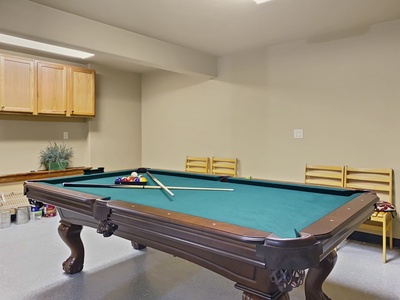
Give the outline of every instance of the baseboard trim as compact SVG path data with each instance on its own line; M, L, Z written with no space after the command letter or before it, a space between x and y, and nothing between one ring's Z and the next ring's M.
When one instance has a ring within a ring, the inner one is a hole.
M382 236L369 233L354 231L349 237L349 239L362 242L379 245L382 245ZM400 248L400 239L394 238L393 241L393 247L396 248ZM389 241L387 238L387 244L389 248Z

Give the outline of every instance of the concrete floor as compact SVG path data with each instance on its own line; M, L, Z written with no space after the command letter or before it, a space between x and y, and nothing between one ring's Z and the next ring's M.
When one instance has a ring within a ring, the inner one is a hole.
M69 249L60 238L57 231L59 216L18 224L12 223L10 228L0 229L0 299L17 300L86 300L109 299L118 300L122 299L151 300L241 300L241 292L234 288L234 283L216 274L194 264L150 248L143 251L133 250L129 241L116 237L104 238L91 228L83 228L82 235L86 253L84 270L80 274L68 275L62 272L61 264L69 255ZM380 247L347 240L339 248L337 264L324 285L324 290L332 299L341 300L345 299L354 300L400 300L400 249L388 250L388 263L382 264ZM302 286L291 292L291 300L304 299Z

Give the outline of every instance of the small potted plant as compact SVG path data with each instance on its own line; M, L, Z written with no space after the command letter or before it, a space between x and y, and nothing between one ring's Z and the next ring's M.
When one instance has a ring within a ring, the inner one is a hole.
M44 149L40 151L39 156L40 160L40 164L48 170L61 170L66 169L70 161L73 156L73 151L72 147L70 147L62 143L58 144L55 142L50 142L50 144Z

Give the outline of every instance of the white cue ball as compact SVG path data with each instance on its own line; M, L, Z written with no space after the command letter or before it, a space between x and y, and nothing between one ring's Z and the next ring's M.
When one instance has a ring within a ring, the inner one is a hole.
M138 176L137 172L132 172L131 175L133 177L137 177Z

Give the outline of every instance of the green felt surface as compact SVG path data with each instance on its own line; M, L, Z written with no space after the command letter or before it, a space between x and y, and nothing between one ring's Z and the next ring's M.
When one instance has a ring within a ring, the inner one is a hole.
M170 190L176 195L172 197L160 189L127 189L78 187L68 187L68 189L96 195L103 197L109 197L113 200L121 200L201 217L273 233L281 237L295 237L295 230L300 231L322 217L360 195L360 193L350 193L350 191L325 188L312 188L299 184L281 184L273 182L233 179L227 182L219 182L216 176L199 176L187 177L185 173L175 172L167 172L152 170L151 173L166 186L202 187L215 188L233 188L235 191L206 191L184 190ZM116 177L130 175L130 171L121 173L117 172L83 176L72 177L62 180L46 180L46 182L61 186L64 181L73 182L107 184L113 184ZM148 185L156 185L152 179L145 175L148 181Z

